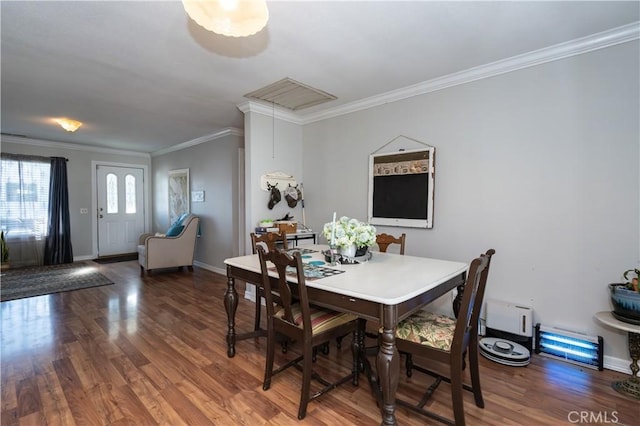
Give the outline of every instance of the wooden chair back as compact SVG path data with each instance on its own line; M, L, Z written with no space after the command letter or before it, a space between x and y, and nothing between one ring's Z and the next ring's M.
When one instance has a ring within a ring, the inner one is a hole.
M282 372L292 366L298 366L303 372L302 387L298 415L298 420L305 417L308 403L341 384L351 380L354 385L358 385L358 344L355 337L358 320L355 315L325 310L310 306L300 251L291 255L277 247L267 253L261 245L257 249L259 255L267 312L267 352L265 366L264 390L269 389L273 375ZM354 333L352 344L352 366L349 374L331 383L312 371L314 347L327 343L332 339L348 333ZM274 371L274 351L276 332L300 344L302 355L295 359L291 360ZM325 386L319 391L312 394L310 384L312 377ZM278 273L276 279L269 274L270 268ZM274 300L274 292L278 293L278 311ZM268 267L266 262L270 262L274 266Z
M473 260L470 266L464 292L460 310L457 317L456 326L454 337L451 347L452 356L455 357L458 352L461 356L466 351L472 336L477 336L478 332L478 323L483 301L491 258L496 251L491 249L479 257Z
M282 231L283 232L270 232L259 234L251 233L252 250L253 254L257 254L257 245L264 244L269 252L274 249L278 247L278 243L280 243L282 248L286 250L288 248L287 243L286 232Z
M284 250L288 249L286 233L283 231L278 233L274 232L269 232L261 234L250 233L253 254L258 254L257 247L264 247L268 252L272 251L278 247L279 243ZM254 324L254 332L259 333L261 330L260 324L261 324L261 302L265 295L265 290L260 286L256 286L256 298Z
M485 292L490 263L495 250L491 249L472 261L470 265L459 311L455 322L449 322L442 318L437 318L436 323L429 312L421 311L407 320L420 330L414 334L429 342L432 335L441 339L451 333L450 324L456 324L447 350L437 344L433 346L417 342L413 337L408 339L396 338L398 350L406 353L406 372L410 377L412 368L435 377L436 381L428 388L417 404L398 399L397 403L421 414L451 425L465 426L464 404L462 390L472 391L477 406L483 408L484 404L480 384L478 354L478 322ZM425 408L425 404L442 381L450 382L454 421ZM412 358L415 355L425 359L449 364L449 377L414 364ZM468 352L471 386L463 383L463 371L465 367L465 357ZM397 328L405 328L401 324ZM425 335L421 334L424 329Z
M294 327L299 327L311 333L310 312L309 303L303 267L300 253L296 252L292 255L283 250L276 248L266 253L262 247L257 248L260 260L267 310L268 319L273 317L275 321L281 321ZM274 318L274 310L275 305L273 295L274 290L279 296L279 305L284 309L284 314L281 318ZM268 274L268 269L266 264L269 261L273 264L278 275L277 282L277 286L274 288ZM294 304L299 305L302 316L302 321L295 322L292 307ZM288 273L293 273L298 284L293 284L288 281Z
M381 233L376 236L376 242L379 248L380 252L386 252L389 245L394 244L400 244L400 254L404 256L405 246L406 234L402 233L400 237L396 237L385 233Z

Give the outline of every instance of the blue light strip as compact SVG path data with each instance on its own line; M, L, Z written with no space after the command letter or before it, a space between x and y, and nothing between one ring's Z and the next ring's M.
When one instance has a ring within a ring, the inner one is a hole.
M569 337L556 335L557 334L543 332L541 335L541 339L546 339L561 343L570 344L568 345L578 346L583 348L592 350L597 349L597 345L593 343L578 339L574 339Z
M542 342L542 346L545 348L560 354L569 354L583 358L587 358L592 360L597 359L597 356L591 353L574 350L568 348L562 347L555 345Z

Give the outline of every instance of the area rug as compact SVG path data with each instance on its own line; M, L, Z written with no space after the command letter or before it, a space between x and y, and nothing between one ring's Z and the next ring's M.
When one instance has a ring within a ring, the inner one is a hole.
M4 301L49 294L112 284L111 280L100 273L94 262L75 262L67 264L20 268L5 270L0 276L0 301Z

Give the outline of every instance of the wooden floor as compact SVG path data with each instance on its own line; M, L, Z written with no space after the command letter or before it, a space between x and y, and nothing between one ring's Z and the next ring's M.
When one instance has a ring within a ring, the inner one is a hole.
M320 425L372 425L381 423L379 413L364 377L358 388L348 383L310 403L307 416L302 422L296 418L301 375L294 369L273 378L271 390L262 391L265 346L263 339L237 343L237 355L231 359L226 356L226 315L222 301L227 278L205 270L156 272L152 277L140 278L136 261L95 266L114 281L114 285L1 303L2 332L1 343L1 425L116 425L120 424L207 425L307 424ZM640 424L640 402L620 395L610 388L611 381L626 378L623 374L610 371L599 372L535 355L530 365L524 368L501 366L481 357L481 375L486 408L480 409L475 406L471 395L464 395L468 425ZM320 355L315 366L322 373L331 374L327 368L338 363L344 374L349 366L349 345L346 341L339 350L333 343L328 356ZM253 303L241 299L237 319L238 331L250 330L253 318ZM442 384L430 405L432 410L449 416L448 385ZM423 375L416 373L410 380L401 374L399 394L406 395L428 383ZM400 408L397 412L398 423L406 425L438 424ZM277 360L295 353L293 349L285 355L277 351Z

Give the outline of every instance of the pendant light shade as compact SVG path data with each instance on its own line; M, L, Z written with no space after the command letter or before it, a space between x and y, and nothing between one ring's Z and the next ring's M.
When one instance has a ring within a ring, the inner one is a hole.
M188 15L199 25L208 30L221 35L233 37L243 37L253 35L265 27L269 17L266 0L182 0L183 6Z

